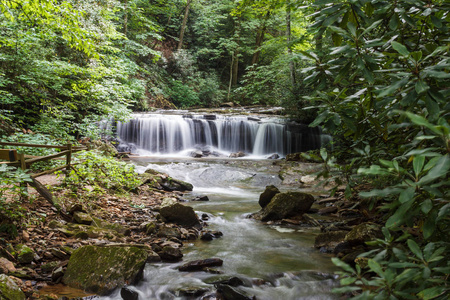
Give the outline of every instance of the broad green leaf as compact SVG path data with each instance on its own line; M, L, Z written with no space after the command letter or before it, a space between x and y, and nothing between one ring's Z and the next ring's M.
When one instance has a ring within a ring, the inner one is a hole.
M368 261L368 265L372 271L373 271L379 275L380 277L384 278L385 276L385 275L381 266L379 263L372 259L369 259Z
M390 95L406 84L408 83L409 79L410 78L406 77L390 85L385 89L381 90L377 97L381 98Z
M395 41L392 41L391 44L394 49L403 56L408 56L410 53L405 46Z
M448 154L443 156L437 161L435 166L424 176L419 180L418 184L423 186L435 180L436 179L446 175L449 172L450 168L450 155Z
M423 260L423 256L419 246L417 244L414 240L410 239L408 239L407 242L409 248L414 255L418 258L422 260Z
M381 19L377 21L372 23L369 27L365 29L361 35L363 35L364 37L365 34L378 27L379 25L383 20Z
M385 226L388 228L396 227L402 224L404 220L405 215L412 206L413 202L414 202L414 198L413 198L408 201L402 204L395 212L386 222Z
M375 197L382 197L391 196L397 194L404 190L400 188L390 187L382 190L376 189L374 189L368 192L360 192L359 195L364 198Z
M333 263L333 264L349 273L355 273L355 271L351 266L344 262L339 259L340 258L333 257L331 259Z
M423 117L419 115L414 114L409 112L405 112L405 113L412 122L417 125L426 127L435 133L441 135L442 133L441 131L436 128L437 127L433 125L429 122Z
M417 94L421 95L419 94L426 92L429 88L429 86L422 80L418 80L420 81L417 81L415 85L415 89L417 93Z
M450 214L450 203L447 204L440 208L436 222L437 221L438 221L447 216Z
M433 207L433 205L432 200L428 199L426 199L421 205L421 209L424 214L428 214L431 210Z
M419 62L421 60L422 56L422 51L416 51L411 53L411 57L417 62Z
M399 198L399 202L403 204L404 203L413 199L414 197L415 191L415 187L408 187L407 189L403 190L400 194Z
M316 119L308 126L312 127L315 127L321 124L329 114L329 112L330 111L326 110L325 111L318 115Z
M389 266L393 268L418 268L419 266L413 263L405 262L398 262L394 263L390 263Z
M438 286L429 288L426 289L421 291L418 295L421 299L428 300L433 299L443 294L446 290L447 289L443 286Z
M413 166L414 172L416 176L416 178L418 178L421 171L422 171L425 161L425 156L419 156L421 155L414 157L413 162Z

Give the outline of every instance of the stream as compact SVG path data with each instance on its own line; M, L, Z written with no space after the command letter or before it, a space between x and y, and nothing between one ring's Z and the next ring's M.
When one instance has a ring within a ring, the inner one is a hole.
M183 195L187 201L199 196L208 196L209 202L191 201L183 203L193 207L199 216L207 214L209 218L207 229L222 231L223 237L208 241L199 240L185 242L183 249L183 261L178 263L152 263L146 265L143 281L131 288L139 293L139 299L215 299L215 289L212 283L232 276L240 278L246 285L237 288L250 296L260 300L291 299L338 299L330 291L338 283L332 274L335 269L329 257L313 248L314 238L319 231L308 227L265 225L258 221L246 218L247 215L260 209L258 202L259 196L267 184L274 184L282 191L288 191L289 187L281 187L281 180L278 176L278 167L269 160L219 159L207 159L197 160L186 158L182 159L141 157L135 161L138 172L144 172L148 167L168 174L172 177L193 183L194 191ZM223 259L223 266L215 268L223 274L214 274L203 272L180 272L176 268L189 261L214 257ZM106 300L121 299L119 291L109 297L100 298ZM201 295L192 296L196 291L204 291Z

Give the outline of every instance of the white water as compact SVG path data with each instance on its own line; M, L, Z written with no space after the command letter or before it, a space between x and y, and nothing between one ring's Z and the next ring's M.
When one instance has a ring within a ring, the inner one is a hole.
M147 264L144 279L138 286L132 288L139 292L140 299L203 299L201 298L184 298L178 295L177 291L183 288L206 288L210 290L209 294L213 294L215 290L214 285L203 282L219 275L202 272L187 273L178 271L177 267L189 261L214 257L223 259L223 266L216 268L226 275L237 276L247 282L248 286L238 288L260 300L337 299L330 291L336 284L336 280L330 276L321 278L318 273L332 273L334 269L329 258L319 253L313 246L314 236L319 232L313 229L270 225L264 225L257 221L245 218L246 214L259 210L258 199L266 184L280 185L280 178L269 172L258 172L266 167L254 161L241 168L235 165L228 165L221 162L204 162L152 163L143 163L137 169L142 172L148 168L156 169L173 177L188 181L194 184L194 192L185 195L187 199L206 194L211 201L206 202L191 202L186 205L192 205L199 215L206 213L210 216L208 230L220 230L224 234L222 238L207 242L201 240L186 242L183 252L185 256L180 263L169 263ZM118 293L102 299L122 299ZM263 284L253 284L255 280L263 281Z
M319 129L297 124L285 124L284 120L271 118L259 119L250 118L245 116L201 115L192 115L144 114L134 114L132 120L126 123L117 122L117 136L122 143L124 147L136 147L137 152L142 155L187 155L195 149L209 152L215 156L227 156L231 153L241 151L249 155L266 156L276 153L283 156L289 153L319 148L323 144Z

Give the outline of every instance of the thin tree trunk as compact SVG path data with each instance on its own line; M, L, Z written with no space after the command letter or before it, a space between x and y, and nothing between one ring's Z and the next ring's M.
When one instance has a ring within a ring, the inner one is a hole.
M266 28L266 23L270 16L270 11L266 13L262 26L260 30L258 30L256 38L255 47L255 52L253 55L251 64L254 65L258 63L259 61L260 51L261 53L260 48L264 39L265 34L267 27Z
M125 4L124 9L125 13L124 18L124 34L126 38L127 36L127 31L128 15L128 0L125 0Z
M185 10L184 17L182 22L182 26L180 31L178 47L177 46L177 50L179 50L182 48L183 44L184 35L186 27L187 21L189 15L190 5L192 0L187 0L187 2Z
M238 79L239 61L239 48L235 50L234 57L234 63L232 67L232 76L233 80L232 83L233 85L237 85Z
M287 44L288 50L289 64L291 83L294 88L296 84L295 67L295 63L292 56L292 50L291 39L292 41L291 34L291 12L290 1L287 1L286 12L286 30Z
M233 80L233 74L234 58L234 52L231 58L230 71L229 84L227 97L227 101L229 101L230 97L231 91Z

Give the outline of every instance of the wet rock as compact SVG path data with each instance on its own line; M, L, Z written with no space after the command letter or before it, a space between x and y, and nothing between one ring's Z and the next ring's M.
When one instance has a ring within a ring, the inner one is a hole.
M69 257L69 254L64 251L61 250L56 248L51 248L50 251L53 256L61 259L65 259Z
M338 208L334 206L329 206L331 207L326 207L318 210L318 214L321 215L329 214L337 212Z
M11 278L4 274L0 274L0 299L11 300L25 300L26 298L25 294L22 291L16 283Z
M41 270L45 273L48 273L53 271L53 270L59 266L60 262L58 261L51 261L53 262L49 262L41 266Z
M209 289L205 288L197 287L199 288L192 287L190 288L185 288L175 291L175 295L178 297L182 297L183 299L187 298L189 299L199 297L203 295L208 292L209 292Z
M210 284L215 284L215 285L219 284L223 284L235 287L242 286L251 286L251 283L245 283L241 278L234 276L220 276L218 277L212 277L205 280L204 281L205 283Z
M262 210L261 215L261 221L267 221L280 220L294 216L301 215L309 210L314 201L314 197L312 195L300 192L289 192L285 193L279 193L275 195L267 206Z
M184 181L172 178L168 178L168 179L162 182L161 185L162 186L164 190L171 191L192 191L193 189L193 185Z
M33 250L27 246L22 244L20 244L16 247L17 255L17 259L19 263L23 264L27 264L31 263L34 259L35 254Z
M74 251L71 256L68 265L62 281L68 286L81 289L101 295L106 295L118 287L128 283L135 284L143 277L143 269L148 257L147 251L143 248L128 246L108 246L104 247L98 246L84 246Z
M166 226L160 226L160 227L157 234L158 237L166 237L171 238L169 237L174 237L178 239L181 239L181 230L175 227L174 228Z
M323 232L316 236L315 241L314 247L316 248L320 248L322 252L334 252L335 247L340 243L343 242L348 232L346 231L332 231L328 232Z
M259 205L263 208L264 208L269 204L272 199L276 194L280 193L279 189L273 185L269 185L268 187L267 185L263 193L260 195L259 200Z
M365 223L354 226L353 228L345 237L345 241L355 243L362 243L368 241L370 241L376 238L380 238L382 235L381 228L378 224L372 223Z
M214 239L214 235L210 232L205 232L201 234L201 240L210 241Z
M62 277L63 277L64 273L64 271L62 267L59 267L54 270L53 271L51 276L52 280L53 281L55 282Z
M244 157L247 155L244 152L240 151L239 152L233 153L232 153L228 156L231 158L237 158Z
M160 252L158 252L158 254L163 261L167 261L172 262L178 261L182 259L183 255L180 249L174 247L168 246L164 246Z
M259 122L262 120L260 118L254 117L248 116L250 117L247 117L248 120L253 121Z
M195 151L191 151L189 154L189 156L195 158L199 158L203 157L204 153L200 150L193 150Z
M79 224L90 225L93 221L93 219L86 213L80 211L76 211L75 213L74 211L73 217L74 221Z
M139 294L135 291L131 289L128 287L123 287L120 292L120 294L123 300L138 300L139 298Z
M281 157L276 153L274 154L273 154L267 157L267 159L278 159Z
M2 257L0 257L0 274L8 274L16 271L16 269L13 263L7 259Z
M148 249L147 252L148 253L147 262L160 262L161 260L160 256L154 251L150 249Z
M160 212L161 216L166 220L183 226L194 227L200 228L201 226L200 222L192 207L186 206L179 203L174 204L161 207Z
M204 195L206 196L200 196L196 197L193 199L191 200L194 201L209 201L209 200L208 196Z
M157 222L150 222L146 224L145 225L145 231L147 235L150 235L156 233L158 229L158 227L156 223Z
M233 107L236 105L232 102L224 102L226 103L222 103L221 102L220 107Z
M222 298L220 299L227 300L251 300L255 298L250 296L245 293L245 292L231 286L223 284L219 284L215 287L217 287L217 292Z
M222 266L223 264L223 260L218 258L208 258L210 259L198 260L189 262L179 267L179 271L187 272L200 271L206 268L211 267Z

